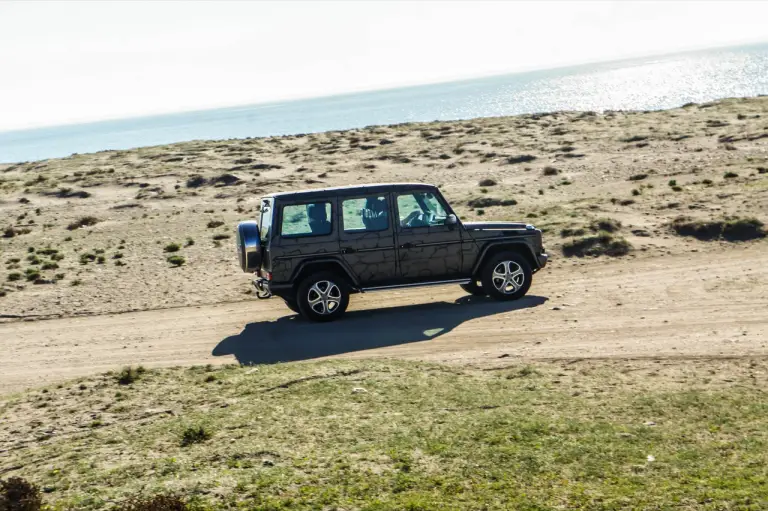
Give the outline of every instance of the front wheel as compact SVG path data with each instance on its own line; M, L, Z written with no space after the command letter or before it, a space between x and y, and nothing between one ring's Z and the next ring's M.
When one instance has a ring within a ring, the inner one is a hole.
M492 298L499 300L514 300L523 297L527 292L532 282L532 273L530 265L521 254L513 252L506 252L491 257L485 265L481 273L483 288Z
M349 290L344 279L331 272L319 272L304 279L299 286L297 292L297 301L299 310L302 316L308 320L320 322L332 321L339 318L345 311L349 302Z

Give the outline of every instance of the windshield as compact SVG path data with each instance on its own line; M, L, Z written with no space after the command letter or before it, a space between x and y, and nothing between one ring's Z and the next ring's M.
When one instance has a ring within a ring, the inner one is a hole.
M272 199L263 199L262 201L260 218L259 222L260 240L262 245L266 245L269 237L272 221Z

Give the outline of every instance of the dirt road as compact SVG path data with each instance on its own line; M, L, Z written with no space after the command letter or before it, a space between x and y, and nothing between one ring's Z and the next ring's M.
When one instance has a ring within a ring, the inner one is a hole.
M675 256L578 263L564 262L537 275L529 296L516 303L500 303L466 297L456 285L354 296L348 316L336 323L320 325L301 322L277 299L109 315L0 324L0 394L130 365L161 366L219 363L269 363L332 356L361 357L394 357L483 364L508 363L518 357L528 360L554 358L736 357L768 355L768 253L764 242L707 252L693 252Z

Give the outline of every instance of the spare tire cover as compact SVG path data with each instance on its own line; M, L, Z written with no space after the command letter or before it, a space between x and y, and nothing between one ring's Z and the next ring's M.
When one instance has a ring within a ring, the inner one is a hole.
M258 270L261 265L261 248L258 222L254 221L245 221L239 223L237 227L237 248L240 266L244 272L252 273Z

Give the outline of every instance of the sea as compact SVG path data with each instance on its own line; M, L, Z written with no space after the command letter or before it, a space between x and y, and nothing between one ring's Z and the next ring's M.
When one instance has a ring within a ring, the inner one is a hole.
M111 149L124 149L200 139L211 140L307 133L418 121L452 120L566 110L653 110L677 107L690 102L700 103L727 97L744 97L768 94L768 43L755 45L715 49L502 75L450 82L298 100L33 129L0 133L0 163L32 161Z

